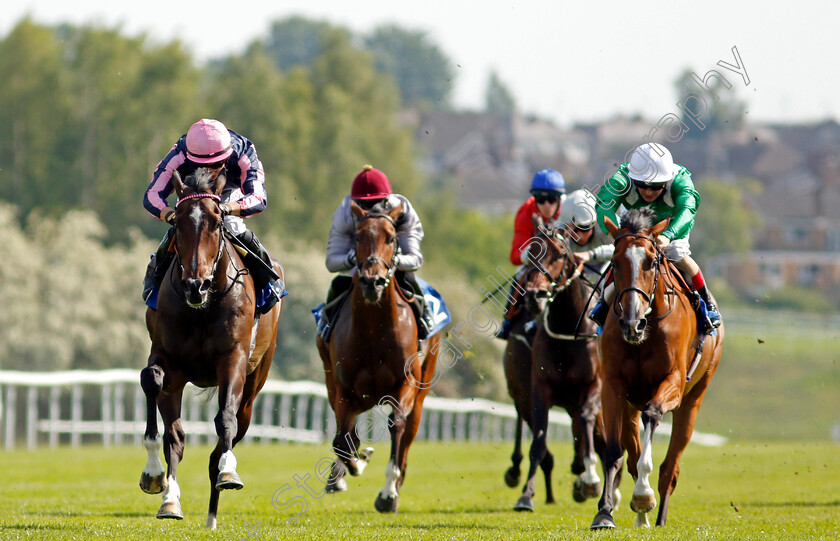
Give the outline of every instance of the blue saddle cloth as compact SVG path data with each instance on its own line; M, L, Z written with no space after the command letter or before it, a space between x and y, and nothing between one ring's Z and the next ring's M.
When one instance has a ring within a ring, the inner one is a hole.
M415 278L422 291L427 308L431 314L435 325L429 335L430 337L439 332L452 320L451 314L441 294L436 290L427 282L419 277L415 276ZM322 303L311 310L316 323L317 331L321 337L324 337L328 327L328 325L323 313L324 303Z

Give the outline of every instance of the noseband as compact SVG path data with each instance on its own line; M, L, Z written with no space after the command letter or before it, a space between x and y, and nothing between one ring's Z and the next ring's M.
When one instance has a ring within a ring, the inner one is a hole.
M392 258L390 263L386 261L382 258L376 255L371 255L361 261L358 261L356 267L360 273L366 266L374 265L380 263L386 268L385 287L389 285L392 278L396 270L397 242L396 236L391 242L394 246ZM385 219L393 225L396 231L396 223L390 215L382 213L369 213L360 218L360 223L369 219L381 218Z

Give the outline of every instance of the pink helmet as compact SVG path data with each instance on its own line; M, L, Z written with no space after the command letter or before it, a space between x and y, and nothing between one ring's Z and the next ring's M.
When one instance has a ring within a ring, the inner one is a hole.
M226 160L232 153L231 138L229 130L219 121L211 119L202 119L190 127L186 137L187 156L192 162L200 164L207 164L220 162Z

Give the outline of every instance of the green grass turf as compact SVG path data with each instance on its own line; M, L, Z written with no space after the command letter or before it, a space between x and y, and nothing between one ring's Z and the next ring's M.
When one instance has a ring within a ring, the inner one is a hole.
M383 483L388 447L380 443L365 476L348 479L349 492L317 498L296 486L292 475L311 475L309 482L318 489L313 472L319 459L330 454L326 445L243 444L237 448L238 470L246 484L245 490L222 493L218 530L204 531L209 485L206 473L209 447L188 447L179 473L185 521L163 521L153 518L162 498L143 494L136 485L146 456L142 447L88 448L0 452L4 466L0 494L0 540L14 539L225 540L341 539L368 540L415 539L513 540L518 539L732 539L737 540L840 539L840 446L827 444L733 442L717 449L690 445L683 458L680 483L670 503L668 526L640 531L632 527L634 515L627 506L633 485L627 475L621 486L623 501L615 514L618 530L590 532L588 528L596 512L596 501L574 504L570 492L572 477L568 470L572 452L569 443L552 442L557 464L554 484L558 504L544 505L544 484L539 478L535 513L522 514L511 511L521 489L506 488L502 479L511 451L510 444L416 444L409 456L410 464L397 515L381 515L373 509L373 500ZM271 506L273 493L287 483L292 487L278 497L278 504L296 496L306 501L307 511L296 523L286 523L301 510L300 504L281 512ZM664 455L665 443L654 443L655 473Z

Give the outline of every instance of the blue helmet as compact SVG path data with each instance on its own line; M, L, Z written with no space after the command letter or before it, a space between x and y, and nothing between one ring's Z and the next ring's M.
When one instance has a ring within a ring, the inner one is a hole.
M543 169L535 174L533 178L530 190L532 194L535 192L553 192L559 194L566 194L564 177L557 171L552 169Z

